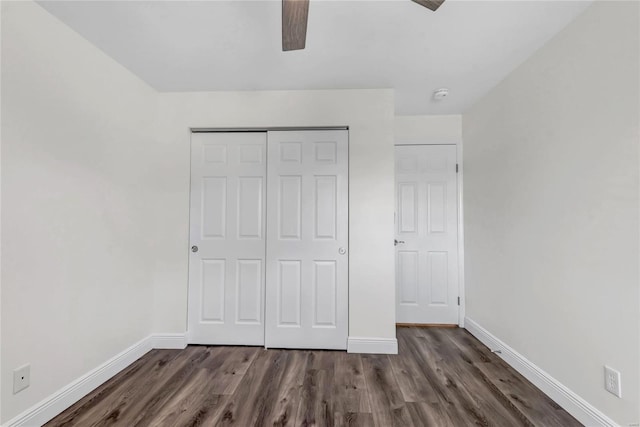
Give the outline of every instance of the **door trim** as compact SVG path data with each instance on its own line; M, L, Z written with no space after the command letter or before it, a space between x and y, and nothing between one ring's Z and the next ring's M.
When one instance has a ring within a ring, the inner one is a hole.
M399 139L395 142L394 146L436 145L452 145L456 146L456 160L458 165L457 184L457 216L458 238L458 283L460 302L458 313L458 326L464 329L464 324L466 313L466 301L464 267L464 228L463 205L463 173L464 169L463 154L463 139L457 139L451 142L445 142L434 140Z
M463 152L463 142L461 138L456 144L457 149L458 175L457 183L458 191L458 261L459 283L460 301L458 327L464 328L464 323L466 316L466 303L464 265L464 227L463 204L463 175L464 171Z

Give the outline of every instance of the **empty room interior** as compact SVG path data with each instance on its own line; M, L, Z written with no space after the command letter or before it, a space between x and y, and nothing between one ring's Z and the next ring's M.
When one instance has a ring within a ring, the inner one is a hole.
M403 426L640 426L640 2L607 0L464 0L60 1L1 1L0 67L0 427L79 426Z

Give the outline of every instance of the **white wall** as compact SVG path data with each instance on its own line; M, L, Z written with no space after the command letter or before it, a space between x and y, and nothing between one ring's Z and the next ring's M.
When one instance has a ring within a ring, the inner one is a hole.
M2 421L8 420L151 333L153 269L150 220L153 202L150 192L149 153L153 152L153 129L155 117L156 93L33 2L10 3L2 1L2 122L1 133L2 237L1 373ZM12 370L26 363L31 363L31 386L18 394L12 394Z
M394 124L395 136L395 144L459 144L462 139L462 115L414 115L412 116L396 116Z
M166 332L184 332L186 328L189 209L189 158L190 142L189 127L231 128L240 127L349 126L349 147L350 203L349 336L395 338L395 307L391 302L395 299L393 231L394 189L393 114L394 102L392 90L337 90L333 91L224 92L160 94L158 168L163 172L157 184L163 191L155 216L159 252L155 283L155 330Z
M640 337L638 251L639 220L638 105L639 84L638 4L634 2L597 2L463 116L465 208L467 315L621 425L639 422ZM603 390L603 368L606 363L622 372L623 399L619 399Z

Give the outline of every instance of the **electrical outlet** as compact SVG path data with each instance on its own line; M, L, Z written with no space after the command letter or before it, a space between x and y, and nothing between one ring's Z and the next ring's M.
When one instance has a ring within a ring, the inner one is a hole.
M30 383L30 365L28 364L14 370L13 373L14 380L13 385L13 393L15 394L23 390L28 387L29 387Z
M619 372L614 369L610 367L605 365L604 367L605 377L605 389L609 392L615 395L621 399L621 376L620 372Z

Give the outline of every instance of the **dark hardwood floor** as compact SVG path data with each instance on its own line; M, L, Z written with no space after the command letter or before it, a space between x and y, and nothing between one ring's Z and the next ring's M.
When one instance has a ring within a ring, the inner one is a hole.
M463 329L439 328L398 328L399 356L349 354L337 351L269 350L253 347L226 347L190 346L183 350L153 350L50 422L46 426L241 426L423 426L580 426L578 422Z

